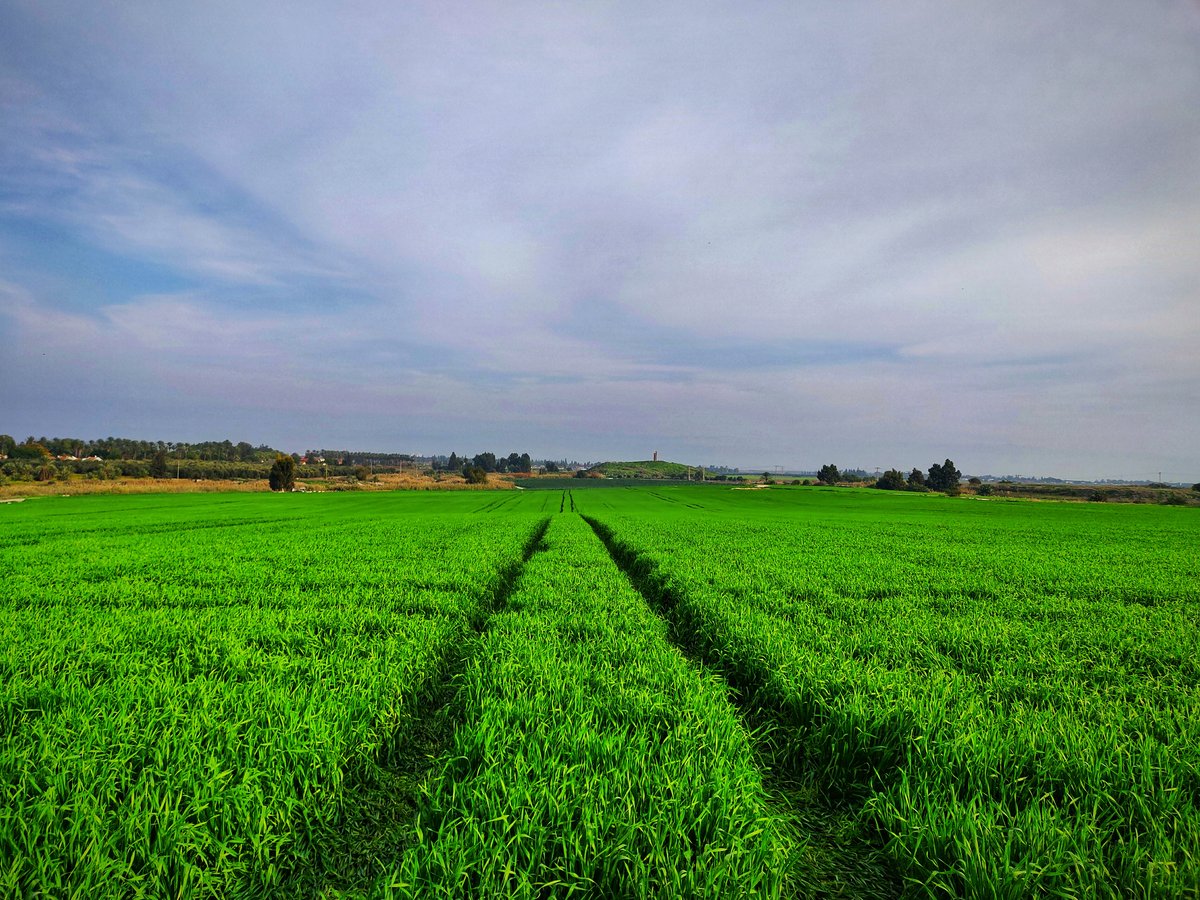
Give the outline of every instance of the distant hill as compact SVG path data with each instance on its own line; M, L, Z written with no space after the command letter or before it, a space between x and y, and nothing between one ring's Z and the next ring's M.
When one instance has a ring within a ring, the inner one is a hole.
M598 473L609 478L677 479L687 479L690 473L694 474L697 467L674 462L645 460L643 461L614 461L601 463L588 469L588 473Z

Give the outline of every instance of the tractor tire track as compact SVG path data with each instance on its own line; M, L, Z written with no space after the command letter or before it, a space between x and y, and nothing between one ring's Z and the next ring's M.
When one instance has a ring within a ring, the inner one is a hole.
M505 608L528 562L545 547L544 539L551 520L548 516L540 521L528 538L519 559L500 569L490 590L469 620L463 638L448 648L439 668L413 700L413 718L381 745L367 770L349 774L341 804L347 815L336 832L326 836L327 853L309 871L289 873L285 896L309 897L367 890L414 837L420 789L438 758L451 745L461 718L456 700L462 676L486 636L492 616Z

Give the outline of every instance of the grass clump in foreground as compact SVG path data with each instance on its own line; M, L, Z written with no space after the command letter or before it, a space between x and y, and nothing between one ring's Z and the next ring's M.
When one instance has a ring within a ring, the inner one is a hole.
M419 815L420 842L410 847L384 888L399 897L726 897L778 895L787 852L784 839L774 828L744 727L727 700L722 683L702 674L667 642L665 627L628 583L585 523L570 513L553 517L544 550L531 558L506 608L493 616L483 644L460 686L461 720L452 747L426 791Z

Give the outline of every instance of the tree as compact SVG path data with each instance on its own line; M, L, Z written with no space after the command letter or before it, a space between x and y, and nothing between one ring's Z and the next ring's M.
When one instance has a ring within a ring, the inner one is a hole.
M0 435L0 456L12 457L16 446L14 438L6 434Z
M545 473L556 473L560 471L560 468L557 462L551 461L545 461Z
M456 453L452 451L448 459L446 468L450 471L454 471L459 470L462 464Z
M956 468L951 460L947 458L942 465L935 463L930 467L927 478L927 484L931 489L951 493L957 492L962 473Z
M485 484L487 481L487 474L486 470L479 466L465 465L462 470L462 474L467 484Z
M278 454L269 472L269 483L272 491L292 491L295 487L295 461L290 455Z
M51 455L48 449L42 444L38 442L31 437L24 443L15 447L10 455L15 459L41 460L47 458Z
M835 465L831 464L827 464L822 466L818 473L818 481L828 485L835 484L841 480L841 474Z
M167 457L165 449L158 449L154 455L151 463L150 470L151 476L155 478L165 478L167 475Z
M892 469L888 469L877 481L874 487L884 490L903 490L907 489L907 483L904 474L898 470Z
M1192 490L1198 492L1200 492L1200 483L1197 483L1192 486Z
M907 483L910 489L920 489L926 487L926 481L924 473L919 469L914 467L907 477Z
M764 471L760 477L760 482L764 484L769 484L771 479L769 473Z

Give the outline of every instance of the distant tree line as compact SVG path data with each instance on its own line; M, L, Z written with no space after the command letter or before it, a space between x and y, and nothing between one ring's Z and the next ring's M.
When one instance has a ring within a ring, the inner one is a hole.
M832 485L844 482L860 482L866 480L870 477L864 470L856 469L839 470L837 466L830 464L826 464L817 471L817 481L822 484Z
M926 473L915 467L907 474L897 469L889 469L876 479L873 486L883 490L938 491L953 493L958 491L962 474L948 458L942 463L933 463ZM825 485L833 485L848 481L867 481L866 473L859 470L848 472L841 472L834 464L825 464L817 472L818 482ZM972 479L972 483L978 483L978 479Z
M304 458L311 464L323 459L326 464L344 466L367 466L381 468L398 469L415 462L415 458L412 454L398 453L379 453L375 452L321 449L323 450L307 450Z
M101 480L112 480L120 478L162 478L198 480L256 480L266 478L270 467L269 463L232 463L213 461L168 459L164 458L147 460L89 460L63 461L47 456L38 460L10 459L0 462L0 481L45 481L64 480L72 476ZM354 469L329 469L328 475L354 475ZM305 477L320 477L322 472L306 470Z
M828 485L850 482L861 482L873 477L863 469L849 469L841 470L833 464L826 464L819 469L816 474L818 483Z
M79 476L90 479L107 480L122 478L173 478L195 480L268 480L274 462L285 455L265 445L254 446L246 442L234 443L229 441L186 443L108 438L97 440L66 438L29 438L19 443L7 434L0 437L0 478L0 482L54 481ZM365 478L368 470L360 466L341 465L300 466L296 455L291 455L295 474L307 478L338 476Z
M506 457L499 457L491 452L480 453L469 458L452 452L443 464L435 460L435 469L441 469L452 472L461 471L466 478L468 469L478 469L485 474L492 473L530 473L533 467L532 460L529 453L511 453Z
M228 441L183 442L138 440L110 437L99 439L28 437L20 443L10 435L0 435L0 479L20 481L55 481L75 475L99 479L134 478L173 478L199 480L270 480L273 469L279 475L279 460L287 455L267 445ZM363 481L375 474L411 468L417 461L413 454L321 449L291 455L293 479L351 476ZM534 467L530 454L514 452L502 457L488 451L469 457L455 454L433 457L431 468L435 471L460 472L470 480L485 481L488 473L530 473ZM561 467L557 461L544 462L547 472L559 471Z
M10 435L0 435L0 454L11 459L70 456L80 459L90 456L98 456L105 460L151 460L158 454L165 454L173 458L207 461L242 462L268 462L279 452L266 445L254 446L247 442L209 441L192 443L163 441L150 441L111 437L96 439L29 437L20 445Z
M920 469L914 468L906 475L897 469L889 469L880 476L874 486L881 490L938 491L955 494L958 490L962 474L948 457L944 462L931 465L927 473L922 473Z

